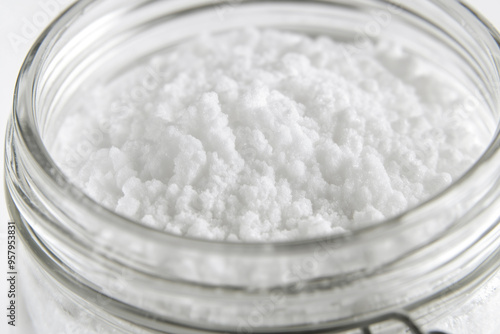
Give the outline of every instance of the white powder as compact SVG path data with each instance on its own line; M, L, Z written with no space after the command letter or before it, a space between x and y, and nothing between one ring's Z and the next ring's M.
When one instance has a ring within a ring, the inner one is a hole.
M52 153L65 173L92 198L117 212L154 228L185 236L230 241L262 241L293 240L343 232L396 215L430 197L452 183L474 163L487 145L488 137L471 119L479 105L475 99L456 86L451 79L423 60L394 45L381 43L346 57L345 46L328 38L271 30L246 29L215 36L204 36L157 57L119 80L118 88L99 95L97 100L65 120Z

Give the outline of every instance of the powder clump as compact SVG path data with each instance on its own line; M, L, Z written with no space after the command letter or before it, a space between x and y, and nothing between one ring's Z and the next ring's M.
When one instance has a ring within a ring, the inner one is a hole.
M154 58L123 80L116 92L93 108L87 108L66 120L61 135L66 145L52 152L63 171L92 198L115 211L150 227L185 236L218 240L253 242L293 240L339 233L394 216L414 206L448 186L471 166L488 143L471 120L460 119L451 110L464 105L470 97L421 59L388 43L382 43L346 57L345 46L324 36L315 37L283 31L247 29L214 36L204 36ZM96 119L108 125L99 140L91 144L84 158L71 156L71 149L86 140L82 130L96 131Z

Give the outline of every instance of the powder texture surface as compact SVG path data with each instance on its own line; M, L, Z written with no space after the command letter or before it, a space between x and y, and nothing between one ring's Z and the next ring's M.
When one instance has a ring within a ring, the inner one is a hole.
M479 105L450 79L420 58L394 45L380 43L346 56L345 45L326 37L271 30L246 29L214 36L204 36L151 59L121 80L119 88L98 96L84 108L65 120L53 152L56 161L73 182L92 198L120 214L157 229L185 236L209 239L250 242L294 240L344 232L400 214L447 187L473 164L487 145L488 140L473 121L467 118Z

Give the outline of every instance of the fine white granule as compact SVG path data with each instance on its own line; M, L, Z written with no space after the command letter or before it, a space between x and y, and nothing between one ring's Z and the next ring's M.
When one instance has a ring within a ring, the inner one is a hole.
M87 101L85 107L65 120L53 150L55 159L66 174L92 198L119 213L154 228L185 236L218 240L253 242L295 240L344 232L397 215L444 189L466 171L478 158L487 145L489 137L472 121L479 103L455 85L452 79L422 59L391 43L379 43L355 52L345 53L346 45L326 37L272 30L245 29L214 36L204 36L158 56L119 80L118 88L100 93L95 102Z

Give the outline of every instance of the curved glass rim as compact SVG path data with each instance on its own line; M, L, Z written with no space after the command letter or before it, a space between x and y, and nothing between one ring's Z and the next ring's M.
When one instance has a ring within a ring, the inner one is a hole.
M205 245L209 247L225 249L229 247L247 250L275 250L309 247L326 241L342 243L380 231L385 231L396 226L406 217L417 214L429 212L433 203L440 199L446 199L462 191L459 187L479 173L478 168L493 155L497 154L500 146L500 134L498 126L493 136L490 143L481 156L463 175L449 186L426 200L393 217L380 221L368 226L364 226L338 234L331 234L319 237L286 241L252 242L240 242L215 240L182 236L147 226L117 213L110 209L99 204L71 182L54 161L48 152L39 133L35 119L34 92L39 65L36 61L43 61L43 55L51 51L50 46L51 38L64 30L64 24L73 20L83 13L84 9L99 0L83 0L72 4L49 25L41 34L33 45L24 61L17 81L14 95L13 126L18 129L20 136L33 159L45 175L49 177L60 193L70 198L77 194L79 199L79 205L98 214L109 224L121 225L142 236L147 236L149 240L174 240L201 246ZM458 8L463 7L474 16L474 23L487 29L493 39L500 45L500 34L488 20L472 9L463 0L459 0L446 5ZM24 97L29 100L28 123L19 122L17 104L24 88ZM206 0L203 7L210 8L218 5L217 1ZM158 0L141 0L133 5L140 6ZM435 4L440 0L426 0ZM388 4L392 4L391 0L382 0ZM30 81L25 83L27 77ZM447 13L453 18L452 13ZM65 186L61 186L62 181Z

